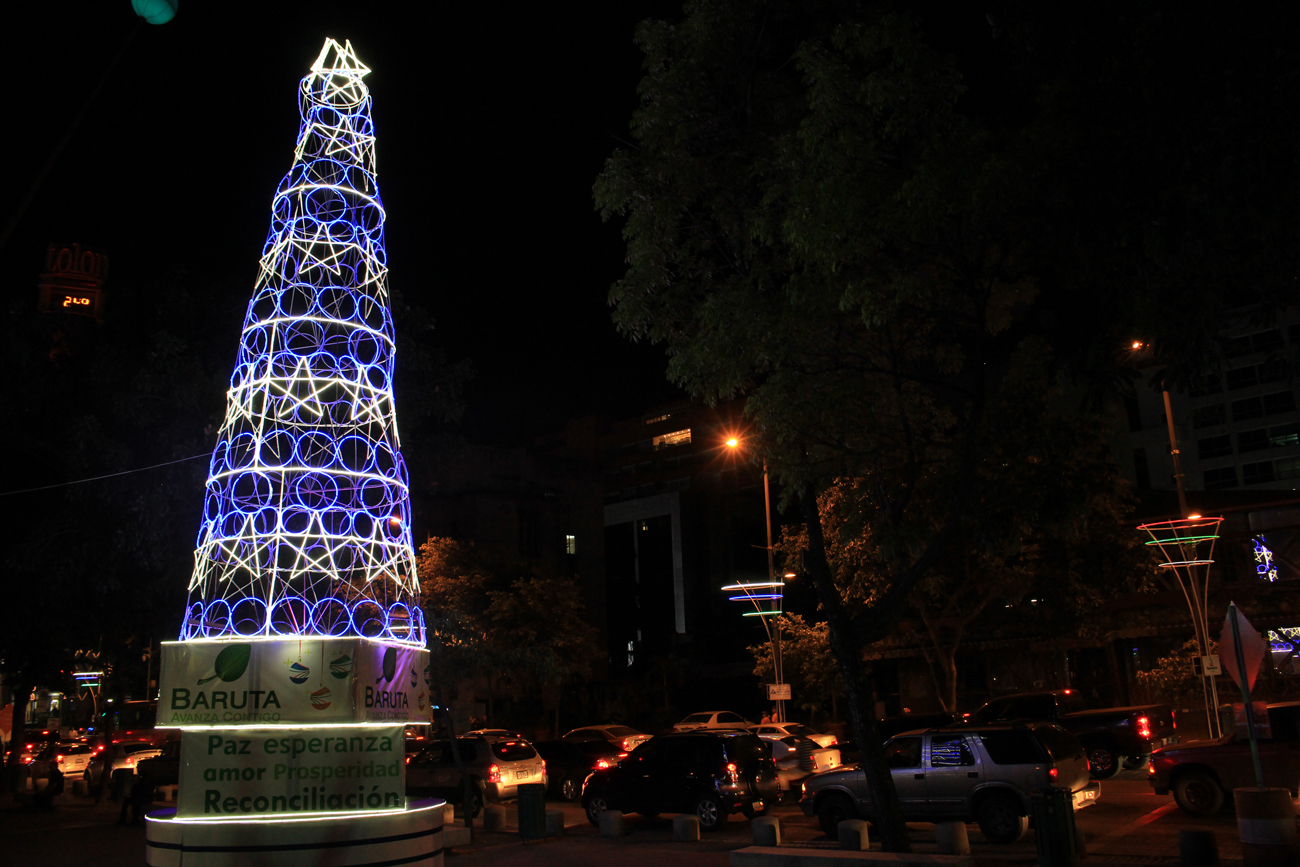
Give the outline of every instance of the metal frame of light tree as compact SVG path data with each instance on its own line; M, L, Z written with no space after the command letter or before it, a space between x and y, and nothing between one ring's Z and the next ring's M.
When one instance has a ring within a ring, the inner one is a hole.
M181 640L304 636L359 636L423 647L425 638L409 519L408 477L399 449L392 389L394 341L383 234L385 214L376 185L370 96L361 79L370 70L357 59L350 42L341 47L330 39L298 89L302 121L293 165L277 188L259 275L244 324L225 417L211 461Z
M1165 561L1160 566L1173 572L1188 604L1193 623L1199 656L1203 659L1208 654L1211 638L1208 628L1207 612L1209 571L1213 562L1213 552L1222 518L1194 515L1186 518L1140 525L1138 529L1152 537L1145 544L1159 549ZM1201 677L1208 729L1211 737L1219 737L1218 702L1217 686L1214 677L1203 673ZM1202 555L1202 546L1209 548Z

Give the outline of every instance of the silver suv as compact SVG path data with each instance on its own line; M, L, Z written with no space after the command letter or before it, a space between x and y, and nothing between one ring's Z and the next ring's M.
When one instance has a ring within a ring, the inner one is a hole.
M1101 784L1090 780L1085 752L1078 739L1063 729L1050 723L1026 722L920 730L897 735L886 743L885 752L906 821L934 822L952 820L977 822L987 841L1008 844L1021 838L1027 830L1031 790L1053 786L1070 790L1076 810L1097 802ZM813 775L804 782L800 805L805 815L818 817L824 832L834 837L840 820L877 817L872 798L859 765Z
M484 804L517 798L519 784L547 784L545 762L526 739L492 733L459 737L455 744L472 783L472 812L476 817ZM461 793L461 777L449 740L428 741L422 750L409 758L406 773L408 794L433 794L459 804Z

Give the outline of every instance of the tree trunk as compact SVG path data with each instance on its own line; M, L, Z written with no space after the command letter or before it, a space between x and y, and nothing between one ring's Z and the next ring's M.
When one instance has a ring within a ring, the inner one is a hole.
M876 718L874 694L864 671L862 642L850 625L826 557L823 533L815 492L807 490L800 494L800 504L807 525L808 547L805 557L805 568L814 583L819 600L828 619L828 641L838 663L843 678L852 730L861 754L861 766L867 786L877 807L876 821L881 833L883 851L904 853L912 851L901 806L885 756Z

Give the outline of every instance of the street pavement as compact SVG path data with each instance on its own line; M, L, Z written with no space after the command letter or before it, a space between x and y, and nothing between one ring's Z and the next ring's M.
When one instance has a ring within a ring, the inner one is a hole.
M449 852L445 862L453 867L506 864L542 867L606 867L612 863L632 867L669 864L687 867L726 867L730 851L750 844L750 822L735 815L721 831L689 844L672 842L671 815L650 819L635 815L626 816L627 835L613 839L600 838L577 805L547 804L566 810L566 835L554 840L523 844L514 832L517 812L508 804L506 832L485 832L477 821L472 844ZM1229 865L1242 857L1232 814L1197 820L1178 811L1170 796L1155 796L1141 771L1130 771L1103 782L1101 801L1077 814L1077 826L1086 838L1091 865L1174 864L1178 857L1177 832L1184 827L1211 828L1217 832L1221 856ZM64 794L51 812L35 812L7 804L0 811L0 859L9 867L136 867L143 863L143 828L117 826L119 804L108 802L97 806L87 799ZM968 828L974 858L979 867L1031 864L1036 861L1033 831L1017 844L996 845L985 842L974 824ZM796 806L781 806L772 813L781 818L784 842L812 845L828 843L814 819L805 818ZM933 825L918 823L909 825L915 851L936 851Z

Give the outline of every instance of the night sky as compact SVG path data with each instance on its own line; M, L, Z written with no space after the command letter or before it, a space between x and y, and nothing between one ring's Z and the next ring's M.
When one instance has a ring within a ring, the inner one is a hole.
M633 414L678 394L665 380L662 350L629 342L614 331L605 296L623 272L619 226L601 223L591 203L591 185L635 108L640 56L632 42L634 24L645 17L676 17L681 4L646 2L542 5L279 2L260 4L184 3L168 25L139 27L128 0L49 0L4 16L10 72L0 188L0 221L6 221L116 54L121 57L0 257L0 280L8 302L36 303L36 280L48 242L79 243L111 256L108 302L159 269L183 268L237 296L239 310L251 292L275 186L290 164L297 130L296 88L327 36L349 40L373 73L366 78L374 101L380 191L386 205L390 279L396 293L434 315L437 339L451 361L471 359L477 374L467 389L462 433L474 440L520 445L584 413ZM241 322L227 316L212 325L228 330L232 366Z

